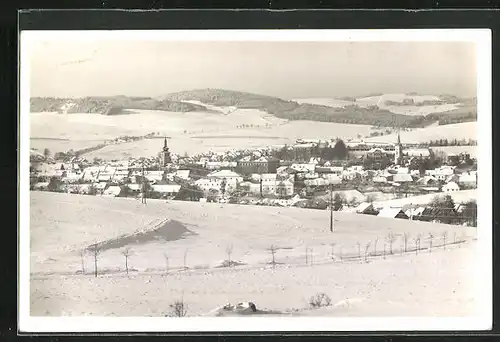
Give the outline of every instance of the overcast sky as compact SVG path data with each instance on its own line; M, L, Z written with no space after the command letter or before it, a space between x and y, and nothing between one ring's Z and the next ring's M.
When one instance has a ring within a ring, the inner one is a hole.
M476 86L475 51L473 43L449 42L350 42L204 42L102 41L91 42L51 41L38 43L31 53L31 96L74 97L97 95L121 95L156 96L177 91L204 88L218 88L251 92L286 98L328 97L385 92L417 92L425 94L453 94L461 96L475 96Z

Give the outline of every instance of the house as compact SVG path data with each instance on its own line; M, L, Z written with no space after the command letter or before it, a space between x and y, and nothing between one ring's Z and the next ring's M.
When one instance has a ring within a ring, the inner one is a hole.
M344 191L333 191L332 197L333 196L334 197L338 194L348 202L350 202L354 201L360 203L366 201L366 196L357 190L346 190ZM330 201L330 192L327 192L327 194L317 197L319 198L326 199L324 200Z
M108 185L106 182L100 182L95 184L95 188L98 192L102 194L104 192Z
M144 172L144 176L148 181L153 182L159 182L163 180L164 178L165 171L161 170L153 170L151 171L146 171ZM139 173L139 175L142 175L142 173Z
M469 172L460 174L459 178L458 179L458 184L459 184L465 187L476 187L477 185L477 171L471 171Z
M450 182L446 184L440 189L444 192L450 192L459 191L460 189L460 188L457 183L454 182Z
M270 158L262 157L255 160L250 160L252 159L246 158L240 159L237 163L236 171L242 174L263 173L276 173L277 168L279 167L280 161L275 158Z
M342 178L336 174L323 174L322 177L324 179L327 181L327 184L341 184L342 180Z
M416 183L419 185L425 186L429 186L437 184L438 180L433 176L425 176L419 179L418 179Z
M117 197L119 196L121 192L121 188L118 186L110 186L102 192L103 196Z
M249 193L253 195L260 195L260 192L261 188L260 183L244 182L243 182L239 184L240 187L245 190ZM266 191L263 187L262 190L263 194L267 194L269 190L270 189L266 189Z
M185 180L189 180L190 176L190 170L177 170L175 174L175 176Z
M137 183L129 183L131 184L127 184L128 189L132 192L137 193L141 192L142 186L141 184Z
M218 170L220 171L215 171L207 175L207 179L216 179L221 181L220 187L221 185L222 187L222 181L223 179L225 183L225 187L226 191L229 191L235 189L239 183L243 182L243 177L237 173L229 170Z
M80 181L82 179L83 175L82 173L76 173L72 171L68 171L64 173L61 179L62 182L69 183L76 183Z
M222 179L221 179L213 177L209 178L202 178L195 181L195 185L196 185L205 192L209 193L208 192L213 189L219 192L221 192L223 183Z
M284 180L279 182L276 188L276 195L281 198L284 197L288 197L293 196L294 190L294 184L292 181L288 180Z
M426 148L413 148L409 149L403 150L403 155L409 157L415 157L426 158L430 157L430 149Z
M304 184L307 186L323 186L331 184L326 179L322 178L317 178L315 179L308 179L304 180Z
M372 182L377 183L387 183L387 177L382 175L378 175L373 177Z
M409 183L413 182L413 179L411 175L407 173L398 173L391 176L390 179L392 182L401 183Z
M442 167L434 169L435 170L427 170L425 171L425 175L432 176L434 176L437 180L444 181L450 176L454 174L454 171L455 167L449 166L442 166Z
M313 163L301 164L295 163L291 165L290 168L297 172L307 174L311 173L311 174L315 172L316 166L317 165Z
M156 184L152 185L152 190L165 196L175 196L180 191L181 185L173 184Z
M405 214L410 218L408 219L413 220L414 218L419 216L424 212L425 208L426 207L420 206L416 207L411 207L406 210L405 209Z
M33 187L34 190L37 190L44 191L48 190L49 182L38 182L40 183L36 183Z
M377 215L378 213L378 211L374 209L373 204L371 203L365 202L360 203L355 209L355 212L360 214L364 214Z
M403 211L401 207L386 207L381 209L377 216L379 217L396 218L404 219L408 219L408 217Z
M315 171L317 173L323 176L325 175L329 175L330 174L340 176L342 173L344 169L342 166L326 166L326 164L323 166L316 166Z

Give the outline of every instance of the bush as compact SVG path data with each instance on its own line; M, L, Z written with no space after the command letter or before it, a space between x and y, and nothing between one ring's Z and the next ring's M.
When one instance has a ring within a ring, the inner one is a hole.
M323 293L318 293L315 295L310 297L309 301L309 305L313 308L317 308L321 307L330 306L331 304L331 299L327 294Z
M175 301L173 304L170 304L171 313L166 316L173 317L182 317L186 316L187 312L187 305L185 304L183 299Z

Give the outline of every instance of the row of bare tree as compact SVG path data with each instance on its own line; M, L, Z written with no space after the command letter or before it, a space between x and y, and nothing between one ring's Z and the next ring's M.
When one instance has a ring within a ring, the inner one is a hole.
M369 256L381 256L385 259L387 255L394 255L393 245L397 241L397 237L392 231L384 238L383 248L380 252L377 248L380 240L378 236L372 241L368 241L364 246L358 241L356 245L358 253L354 258L359 259L363 259L367 263ZM409 233L405 232L402 236L402 243L400 251L401 254L414 251L416 254L423 249L421 243L423 234L419 233L411 239ZM92 256L94 264L94 276L98 277L98 257L101 251L97 243L80 252L81 260L82 273L86 274L85 261L85 257L88 252ZM345 259L352 259L353 256L343 255L341 246L337 255L335 252L336 242L331 242L331 259L335 261L338 256L341 261ZM236 264L232 259L233 249L233 244L226 246L225 251L227 258L222 266L230 267ZM124 261L126 274L129 274L129 259L133 254L131 248L127 247L120 253L124 256ZM276 259L276 255L279 248L275 245L271 245L268 250L272 258L269 263L274 267L277 265ZM306 246L305 255L305 265L313 265L313 249ZM437 233L427 232L428 251L432 253L433 244L438 235ZM442 242L442 246L444 250L449 243L447 243L448 231L443 231L439 236ZM460 244L465 241L463 235L458 239L455 231L452 244ZM169 256L164 252L165 268L166 275L169 271ZM188 250L185 250L183 258L183 270L187 269L187 260ZM415 247L412 250L409 246L411 240Z

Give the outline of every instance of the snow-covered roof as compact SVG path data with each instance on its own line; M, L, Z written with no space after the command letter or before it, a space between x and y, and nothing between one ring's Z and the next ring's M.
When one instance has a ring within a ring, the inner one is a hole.
M412 182L413 180L412 176L409 174L401 173L400 175L399 173L393 175L393 181L396 182Z
M356 212L361 213L362 213L367 210L371 208L373 208L373 204L368 202L363 202L360 204L355 208Z
M180 191L181 185L165 184L153 184L152 187L154 191L162 193L175 193Z
M416 157L423 156L421 157L426 157L430 156L430 152L429 149L406 149L408 150L403 150L403 154L410 156Z
M207 175L207 177L223 178L236 177L240 177L242 176L233 171L229 170L218 170L220 171L215 171Z
M402 208L400 207L384 207L386 208L382 208L377 216L391 218L395 218L401 211L402 213Z
M119 186L110 186L109 188L105 190L103 194L105 195L114 196L118 196L120 194L121 190Z

